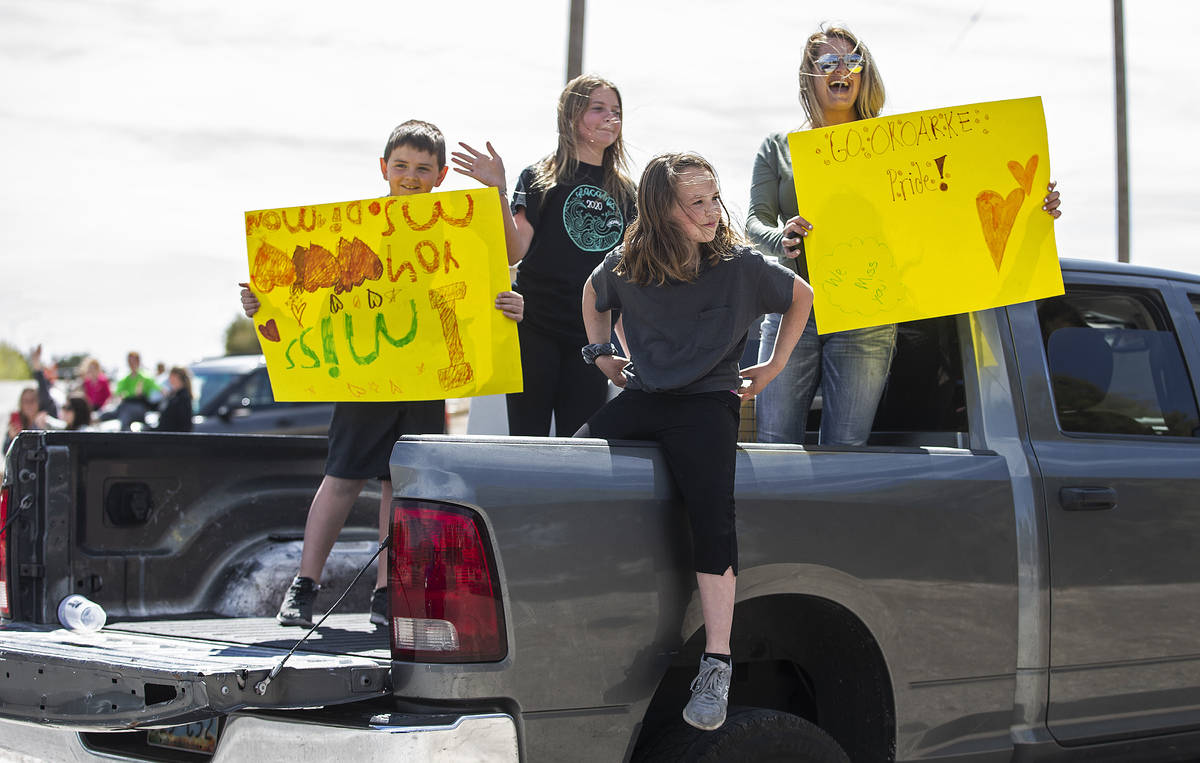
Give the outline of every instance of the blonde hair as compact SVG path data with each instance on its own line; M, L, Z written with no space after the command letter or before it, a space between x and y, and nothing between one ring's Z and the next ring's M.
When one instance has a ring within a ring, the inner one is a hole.
M728 211L722 202L722 215L713 241L694 246L671 217L672 210L679 204L678 189L679 178L686 170L696 169L709 173L716 182L716 171L707 160L695 153L680 152L659 155L651 159L644 170L637 191L637 216L626 231L622 256L614 269L615 273L634 283L645 285L663 285L669 280L677 282L692 282L697 277L701 261L715 266L720 260L733 259L735 246L745 243L743 237L730 227Z
M621 97L616 85L596 75L584 74L569 81L559 97L557 110L558 146L554 153L547 156L535 165L533 188L546 194L558 184L568 182L579 167L577 127L590 102L591 93L598 88L605 87L612 89L620 106ZM635 193L632 180L628 176L628 158L625 150L622 128L613 144L605 149L602 162L602 184L605 191L616 200L619 207L624 208L631 202Z
M852 46L854 51L862 55L864 59L858 94L854 104L855 120L877 117L884 106L886 94L882 79L868 47L847 28L833 25L823 24L821 28L809 37L804 47L803 57L799 70L799 98L812 127L824 127L823 115L812 86L818 79L823 80L826 75L817 71L815 65L818 47L835 39L844 40Z

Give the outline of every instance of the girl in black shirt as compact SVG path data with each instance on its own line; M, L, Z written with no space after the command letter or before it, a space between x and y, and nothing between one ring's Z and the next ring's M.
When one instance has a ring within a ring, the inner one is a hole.
M626 174L627 159L621 132L621 100L615 84L594 75L581 75L567 84L558 101L558 146L556 151L521 172L506 218L509 264L519 264L515 289L525 297L524 321L518 326L525 391L507 396L509 432L514 435L548 436L553 413L556 434L570 437L607 398L607 382L603 374L583 362L578 348L588 342L579 312L583 282L609 251L618 245L635 210L635 186ZM495 179L505 196L503 165L489 144L486 154L461 143L463 151L452 154L458 172Z

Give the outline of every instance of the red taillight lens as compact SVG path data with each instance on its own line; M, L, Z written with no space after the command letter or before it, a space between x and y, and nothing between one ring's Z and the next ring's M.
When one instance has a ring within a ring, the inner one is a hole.
M388 576L392 655L395 660L444 663L500 661L508 654L501 592L485 526L478 515L468 510L445 505L398 501L393 505Z
M7 531L0 530L0 617L11 617L8 580ZM0 528L7 524L9 511L9 487L0 488Z

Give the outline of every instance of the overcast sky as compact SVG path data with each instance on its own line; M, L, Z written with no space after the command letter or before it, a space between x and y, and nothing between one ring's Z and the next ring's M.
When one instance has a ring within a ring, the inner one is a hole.
M0 0L0 262L0 338L25 349L41 340L51 356L94 351L109 368L122 368L126 349L140 349L147 362L183 363L222 352L224 328L238 313L236 284L247 272L242 213L247 210L385 195L376 160L392 126L414 116L438 123L451 141L492 142L505 158L509 178L554 147L555 101L563 83L567 1L413 3L351 0L314 7L281 0L215 3L210 0ZM865 0L828 6L871 46L887 86L886 114L1038 94L1044 99L1053 173L1064 195L1064 216L1055 226L1060 256L1116 259L1114 131L1111 5L1096 1ZM588 10L584 69L606 75L621 87L635 173L659 150L693 149L714 161L735 217L744 217L753 155L764 134L801 125L795 76L801 42L827 15L814 2L593 0ZM1126 3L1134 262L1195 272L1200 223L1200 162L1195 146L1200 67L1186 45L1200 35L1200 3L1142 0ZM471 187L452 173L446 189Z

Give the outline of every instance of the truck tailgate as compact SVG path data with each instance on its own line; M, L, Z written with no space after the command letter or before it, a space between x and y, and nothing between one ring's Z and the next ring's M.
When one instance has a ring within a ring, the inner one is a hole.
M246 708L295 708L337 704L390 694L390 659L385 632L364 629L361 615L331 615L303 647L292 655L261 696L256 689L305 631L281 628L270 618L153 621L115 624L95 633L83 634L45 626L16 623L0 628L0 718L86 731L116 730L184 724Z

